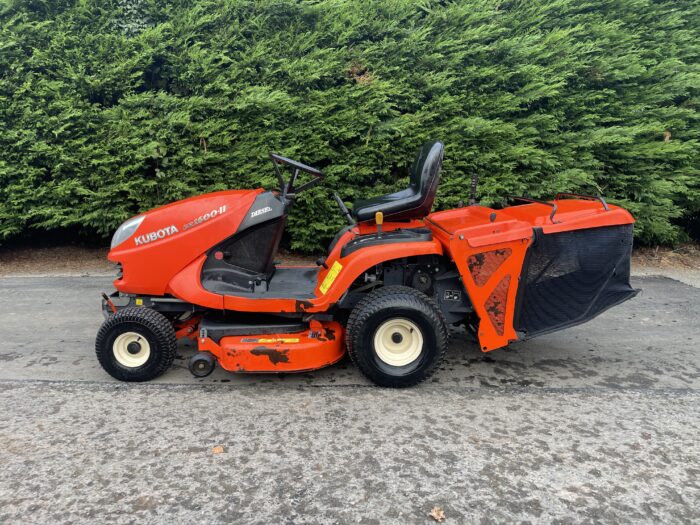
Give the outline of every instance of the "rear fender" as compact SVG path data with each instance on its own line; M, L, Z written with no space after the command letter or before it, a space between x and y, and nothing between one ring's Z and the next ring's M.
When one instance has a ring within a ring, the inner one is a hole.
M328 305L337 303L350 287L353 282L366 271L381 263L406 257L411 257L425 255L443 255L443 247L439 240L434 238L429 241L368 246L353 252L345 257L340 257L341 245L335 248L326 261L326 267L319 273L318 284L315 291L318 298L318 304Z

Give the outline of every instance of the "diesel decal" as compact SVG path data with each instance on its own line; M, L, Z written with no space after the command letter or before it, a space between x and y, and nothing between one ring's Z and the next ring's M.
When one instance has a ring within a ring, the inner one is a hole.
M272 211L272 207L268 206L252 212L251 211L250 218L253 218L258 216Z
M183 232L191 228L225 213L227 209L227 205L223 205L218 208L211 211L203 215L198 217L192 221L188 223L183 226Z
M180 232L175 225L171 225L153 232L147 233L136 237L134 241L136 245L140 245L149 243L169 236Z

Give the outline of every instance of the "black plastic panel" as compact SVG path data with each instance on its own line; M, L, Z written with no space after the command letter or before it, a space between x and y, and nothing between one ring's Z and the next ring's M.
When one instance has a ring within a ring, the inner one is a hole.
M249 228L268 221L281 218L285 213L286 208L280 197L272 192L268 191L262 193L257 196L238 228L237 232L241 232Z
M291 320L288 322L281 322L277 320L270 319L265 322L252 323L230 322L208 318L204 317L199 326L200 330L206 330L206 335L218 344L222 337L230 336L255 335L281 334L302 332L309 327L306 323L298 322Z
M344 245L341 251L341 258L346 256L362 248L395 243L419 242L432 241L432 234L430 230L423 228L416 228L414 229L398 229L383 233L380 237L376 234L361 235L350 241Z
M273 271L273 259L277 251L277 247L283 231L285 216L273 220L253 226L231 237L210 250L202 269L201 278L202 286L206 289L215 293L223 293L220 283L224 284L226 293L239 293L247 291L252 291L256 281L269 279ZM223 258L217 260L217 253L223 254Z
M251 281L247 288L241 287L238 280L240 275L229 272L218 271L218 277L201 281L203 285L208 291L223 295L236 295L251 298L279 298L286 299L307 300L315 297L314 292L317 282L317 275L320 268L312 267L276 268L272 276L269 280L261 278L256 281L253 277L248 277Z
M209 250L207 259L203 267L201 279L204 288L214 292L218 282L228 283L228 292L252 290L256 281L269 279L274 269L273 264L284 229L287 217L284 204L277 195L271 192L265 192L258 195L248 211L235 234L221 242Z

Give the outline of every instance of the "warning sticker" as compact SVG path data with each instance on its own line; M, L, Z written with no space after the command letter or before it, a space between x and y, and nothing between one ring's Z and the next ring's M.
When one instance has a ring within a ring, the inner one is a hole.
M241 343L261 343L265 344L276 343L299 343L300 339L298 338L245 338L241 339Z
M322 294L326 293L336 279L342 269L342 264L337 261L335 261L328 272L324 279L319 288Z

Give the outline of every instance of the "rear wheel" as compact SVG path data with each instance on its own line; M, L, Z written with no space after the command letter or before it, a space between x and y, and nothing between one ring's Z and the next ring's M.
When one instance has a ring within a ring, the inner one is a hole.
M177 341L174 329L170 321L160 313L148 308L131 307L120 310L106 320L101 327L96 338L96 354L101 366L114 378L124 381L147 381L163 374L171 365L175 356Z
M424 294L412 288L400 286L391 286L374 291L362 299L353 310L348 321L346 333L346 343L350 357L363 374L378 385L389 387L408 387L425 380L433 374L443 359L447 349L448 333L444 317L434 301Z

